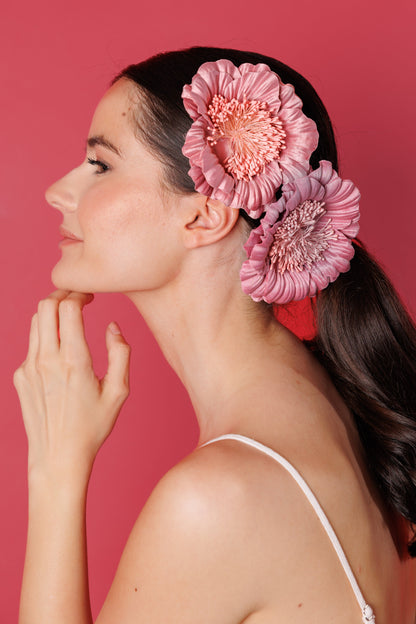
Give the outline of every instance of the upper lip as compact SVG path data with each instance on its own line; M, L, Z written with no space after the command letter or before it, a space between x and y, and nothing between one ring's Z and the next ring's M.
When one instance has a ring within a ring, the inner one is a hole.
M83 240L62 226L60 226L59 229L60 234L65 238L69 238L75 240Z

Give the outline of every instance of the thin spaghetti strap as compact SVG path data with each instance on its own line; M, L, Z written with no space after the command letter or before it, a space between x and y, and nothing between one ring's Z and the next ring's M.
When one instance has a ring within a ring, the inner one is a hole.
M312 491L298 471L287 460L272 449L253 439L239 434L226 434L208 441L200 447L224 439L231 439L239 441L258 449L275 459L279 463L289 472L300 487L309 501L322 524L334 548L352 588L360 607L362 614L362 620L363 624L375 624L375 617L372 609L366 602L362 594L342 547L332 527L321 506Z

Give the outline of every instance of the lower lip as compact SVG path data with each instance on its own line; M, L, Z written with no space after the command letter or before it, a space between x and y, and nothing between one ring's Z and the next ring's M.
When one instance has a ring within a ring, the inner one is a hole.
M73 239L67 238L63 238L59 243L59 246L65 246L74 244L79 243L84 241Z

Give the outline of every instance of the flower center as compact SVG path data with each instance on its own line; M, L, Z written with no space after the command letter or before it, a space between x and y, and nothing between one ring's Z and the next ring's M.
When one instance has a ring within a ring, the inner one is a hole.
M228 153L223 162L225 168L235 179L249 181L252 177L264 171L265 165L278 158L286 146L285 141L286 134L282 127L282 123L277 117L273 117L267 109L267 103L254 100L246 100L240 102L234 98L230 101L220 95L215 95L208 109L208 113L214 125L208 128L211 133L207 140L211 146L217 145L218 141L226 140Z
M324 226L319 227L318 223L322 215L326 214L325 202L306 200L292 211L289 215L277 228L274 234L274 240L268 254L272 265L277 263L279 274L288 271L295 271L300 272L305 269L311 269L312 263L323 259L323 251L328 248L330 239L336 239L337 235L331 226L331 219Z

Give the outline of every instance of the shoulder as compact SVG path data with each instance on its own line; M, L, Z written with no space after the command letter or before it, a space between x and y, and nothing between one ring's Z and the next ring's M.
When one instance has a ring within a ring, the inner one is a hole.
M228 517L236 529L236 511L239 510L239 518L243 519L242 512L249 512L253 481L250 474L249 449L243 448L241 444L231 441L223 441L196 449L165 474L153 491L143 511L150 515L157 515L159 519L171 517L176 519L186 529L186 533L196 525L198 530L213 531L223 531ZM219 524L219 513L222 520Z
M184 624L199 621L202 611L206 622L242 621L254 609L257 598L253 591L252 570L247 563L248 554L243 546L249 533L255 529L250 510L250 490L241 472L238 454L225 443L197 449L166 473L156 486L135 523L123 553L113 584L97 622L106 624L116 620L126 622L180 621Z
M99 624L107 624L117 612L119 621L152 621L154 605L158 603L160 621L195 622L204 608L207 622L241 621L259 605L259 585L253 585L253 573L258 581L262 575L263 558L267 556L261 524L261 515L266 512L262 503L261 472L262 457L254 456L252 450L232 441L221 441L195 450L170 470L159 482L153 491L134 526L121 559L114 582L99 619ZM257 552L262 559L256 563L254 559ZM277 530L275 518L272 529Z
M240 518L244 521L244 513L249 514L255 503L260 501L270 485L279 497L279 492L285 493L288 486L293 488L293 480L284 468L275 461L258 450L234 440L222 440L196 449L164 475L154 490L148 502L149 508L155 505L163 507L167 511L184 515L183 521L191 523L196 519L208 523L214 520L219 509L223 523L227 518L227 513L236 524L236 508L241 513ZM199 513L203 518L198 518Z
M148 533L154 531L163 532L188 552L190 559L196 557L215 556L218 564L233 558L235 565L243 565L265 547L264 539L269 529L273 531L273 547L284 558L292 545L291 532L302 520L299 504L302 510L308 506L297 485L285 469L275 461L257 450L234 440L223 440L195 450L165 474L153 491L138 520L138 526ZM288 517L294 514L298 518L288 526Z

